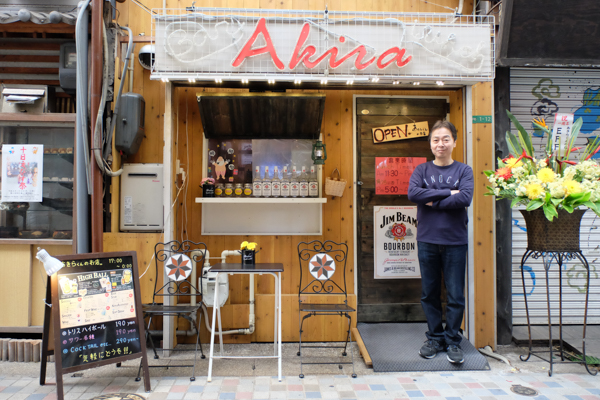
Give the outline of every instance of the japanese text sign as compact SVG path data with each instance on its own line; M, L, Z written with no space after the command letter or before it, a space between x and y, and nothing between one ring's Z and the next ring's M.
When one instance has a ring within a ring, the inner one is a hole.
M1 202L42 202L43 154L43 145L6 144L2 146L2 188Z
M407 194L409 182L412 173L417 166L427 161L426 157L376 157L375 166L375 183L376 195L394 195Z
M574 119L574 114L562 113L556 113L553 126L552 139L552 151L556 151L560 145L561 151L565 149L569 140Z

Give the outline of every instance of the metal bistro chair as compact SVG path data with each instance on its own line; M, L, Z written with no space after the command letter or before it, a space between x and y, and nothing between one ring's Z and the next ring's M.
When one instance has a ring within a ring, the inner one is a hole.
M153 318L157 316L183 318L189 321L190 329L194 329L196 334L196 346L193 365L163 365L149 367L192 367L193 369L190 381L195 381L195 366L199 347L201 358L205 358L200 341L200 335L199 328L202 317L202 312L198 318L198 312L201 308L202 295L201 288L196 287L204 262L207 248L205 244L186 240L182 242L175 240L167 243L157 243L154 249L156 270L156 277L152 304L144 304L142 307L144 318L148 318L146 334L146 340L150 339L150 343L153 350L155 359L159 358L153 342L150 328ZM181 297L189 297L190 302L185 304L165 305L164 300L171 296L175 302ZM167 280L161 287L158 287L158 278L164 275ZM186 351L172 348L163 348L163 351ZM142 367L140 363L137 380L139 381ZM163 347L171 345L163 342Z
M352 364L352 377L356 378L354 367L353 349L351 343L351 317L349 313L357 311L348 304L346 285L346 264L348 248L345 243L338 243L328 240L323 242L317 240L309 242L299 242L298 251L300 270L299 303L299 350L297 355L301 357L301 369L300 378L304 378L302 366L313 364L339 364L339 368L342 369L342 364ZM318 315L330 315L348 318L348 328L344 346L302 345L303 324L306 319ZM304 362L302 355L302 348L343 348L342 356L347 356L347 348L350 341L351 361L347 362ZM313 303L308 300L311 296L315 297L327 295L343 296L343 301L336 303ZM333 279L336 272L338 272L336 278L342 275L342 279Z

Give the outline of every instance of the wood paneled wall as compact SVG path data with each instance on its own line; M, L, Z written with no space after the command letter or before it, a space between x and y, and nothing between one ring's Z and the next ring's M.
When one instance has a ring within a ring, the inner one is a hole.
M201 192L199 185L202 175L202 128L196 101L197 92L218 90L213 88L182 87L176 89L174 109L176 123L174 132L175 156L185 172L186 181L179 175L172 180L178 183L175 192L180 192L172 212L176 222L176 237L205 242L214 258L224 250L238 249L241 241L251 239L259 243L260 251L257 255L258 262L283 262L285 270L282 279L283 305L283 340L294 341L298 339L297 295L299 277L296 252L297 242L325 238L348 243L349 248L348 271L348 287L351 292L350 302L355 305L354 282L354 201L352 193L353 161L354 151L352 143L353 126L352 107L354 94L450 96L451 115L464 115L462 91L405 91L327 90L324 121L322 131L328 154L328 159L323 169L323 177L329 175L336 166L348 183L344 197L329 198L323 206L323 236L201 236L201 206L193 201ZM432 12L444 13L456 9L460 0L439 0L434 4L417 0L342 0L209 0L201 4L206 7L256 8L310 10L323 10L327 4L329 10L352 11ZM162 159L164 115L164 83L149 80L149 71L144 70L134 61L133 91L144 95L146 103L146 137L138 154L122 162L161 163ZM257 331L250 337L228 337L233 341L270 341L273 336L272 322L273 314L274 287L271 276L261 276L255 280ZM493 270L482 270L476 275L477 337L484 338L478 343L493 344L493 332L494 304L487 297L493 297ZM249 277L239 276L230 279L230 298L223 310L224 328L247 328L247 308L249 288ZM134 237L118 232L118 183L112 189L112 233L105 235L106 250L127 250L139 247L138 260L151 260L150 246L136 244L137 240L148 241L157 240L154 234L139 234ZM481 265L488 265L487 260L493 252L493 241L486 224L492 224L492 214L487 208L487 200L477 192L474 204L476 215L477 257L483 257ZM118 3L118 23L132 28L134 36L140 34L151 35L150 16L132 2ZM342 321L312 318L305 330L308 340L342 340L345 332ZM485 163L493 163L493 155L487 155L487 139L492 140L491 132L482 127L477 127L473 144L475 153L482 151L475 161L476 185L482 186L481 169ZM478 90L473 90L473 104L478 104L482 96L488 96L477 112L482 115L492 115L491 93L482 91L489 84L482 84ZM184 8L192 5L192 0L166 0L166 8ZM162 8L162 0L149 0L144 3L150 8ZM473 7L473 0L466 0L462 14L471 14ZM460 131L465 129L463 118L452 120ZM148 285L153 277L144 277L142 285ZM182 321L179 328L186 329L186 324ZM147 274L154 274L152 265ZM487 316L482 320L478 319L481 314ZM456 154L456 158L462 158L464 154ZM149 292L143 289L144 298Z

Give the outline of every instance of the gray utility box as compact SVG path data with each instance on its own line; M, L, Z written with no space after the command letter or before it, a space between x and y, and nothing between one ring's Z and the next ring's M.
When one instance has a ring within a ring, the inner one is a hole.
M124 164L121 179L120 222L120 230L125 231L138 232L159 231L163 230L163 164Z
M128 155L132 155L138 152L142 140L144 136L145 101L140 94L132 93L126 93L121 96L116 125L115 130L115 145L116 149L121 151Z

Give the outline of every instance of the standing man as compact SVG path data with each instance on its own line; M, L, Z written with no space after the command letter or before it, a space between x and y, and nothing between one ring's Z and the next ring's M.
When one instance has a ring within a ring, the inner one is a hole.
M428 138L434 159L416 167L410 179L407 199L417 204L417 213L418 227L417 231L418 253L421 273L422 291L421 303L427 320L428 329L426 333L427 339L418 354L427 359L435 357L438 352L447 350L447 358L451 363L460 364L464 362L463 352L460 346L462 338L459 333L462 323L465 306L464 292L468 235L467 227L468 219L466 207L471 204L474 185L473 173L471 167L452 159L452 151L456 147L457 133L453 124L445 120L436 122L432 128ZM442 324L442 313L441 294L442 272L447 294L446 319L445 329Z

